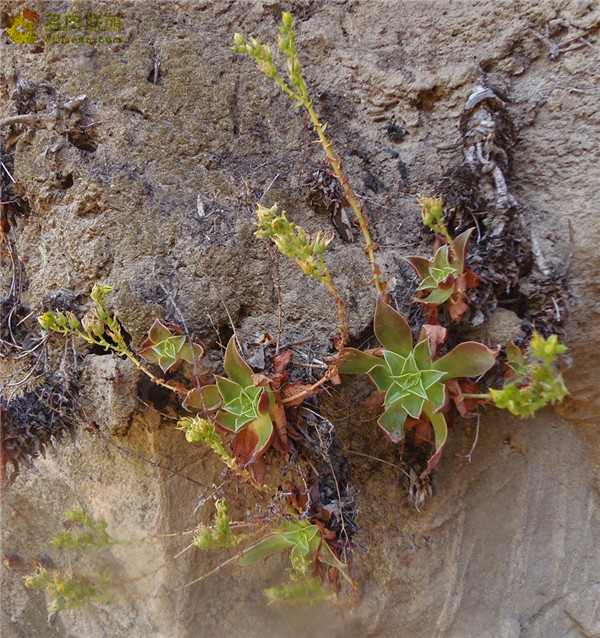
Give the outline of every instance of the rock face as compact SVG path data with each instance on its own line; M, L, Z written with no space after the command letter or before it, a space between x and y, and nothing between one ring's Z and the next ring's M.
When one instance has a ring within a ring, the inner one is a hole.
M310 91L370 217L384 274L401 290L413 285L401 256L428 252L415 198L445 181L464 160L460 125L465 105L481 78L504 100L514 131L506 179L523 232L529 233L531 262L513 299L504 291L490 338L510 337L532 307L562 330L574 364L565 377L572 395L561 407L525 421L488 408L479 423L458 421L435 477L437 495L418 512L408 506L396 469L350 451L394 462L395 450L350 400L336 432L346 448L358 499L361 550L355 550L355 567L363 597L351 610L325 605L311 609L267 607L261 590L280 581L285 562L273 557L258 568L236 568L182 591L181 586L213 568L215 559L194 549L175 557L188 543L179 537L113 548L102 561L107 576L125 583L119 600L60 614L53 624L47 623L44 595L23 589L23 577L38 562L63 560L48 544L66 509L81 505L106 519L114 536L128 539L187 530L213 517L198 485L142 461L136 454L212 485L222 468L202 447L188 444L168 419L135 398L155 399L126 363L89 351L83 365L82 405L133 457L80 430L75 446L64 443L2 493L2 553L16 557L3 565L3 636L142 637L321 635L344 636L425 636L517 638L600 636L599 575L599 379L595 364L600 340L596 197L600 183L598 86L600 10L595 1L545 0L537 2L403 2L293 2L300 53ZM281 12L290 4L241 2L73 3L62 14L121 16L120 43L45 43L44 21L57 7L41 1L33 7L42 17L34 44L15 43L3 32L2 116L37 113L37 124L9 128L5 161L20 200L9 235L21 261L22 305L37 313L58 295L80 308L98 279L113 286L112 306L137 345L157 315L180 321L204 341L218 366L218 340L231 335L228 314L246 341L277 330L277 300L268 245L253 238L253 201L276 202L309 231L331 226L330 218L309 208L301 181L316 169L322 151L290 102L246 60L229 50L235 30L272 43ZM285 342L315 335L314 352L326 350L336 322L335 309L321 288L303 278L295 266L279 258ZM360 243L337 238L328 252L328 263L348 306L351 336L358 338L369 330L374 297ZM24 8L10 0L2 6L2 25ZM10 260L3 255L2 296L10 288ZM97 559L87 553L72 557L72 568L84 568ZM557 293L539 294L551 281ZM67 101L86 95L76 107Z

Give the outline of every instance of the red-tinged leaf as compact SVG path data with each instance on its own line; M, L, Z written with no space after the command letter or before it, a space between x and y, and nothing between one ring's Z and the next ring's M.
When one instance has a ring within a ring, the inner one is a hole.
M320 561L339 571L349 583L355 584L349 572L348 565L342 562L336 555L333 549L323 539L318 548L318 555Z
M270 394L268 390L264 389L261 394L258 403L258 410L261 415L267 414L270 410L272 402L272 397L273 397L272 393Z
M429 276L429 271L432 265L431 261L421 257L417 256L410 256L403 259L412 266L416 273L418 277L422 280Z
M433 434L433 430L430 422L426 417L416 419L409 417L405 423L405 431L412 431L414 438L414 444L418 447L424 447L434 445Z
M453 324L459 323L468 309L468 306L464 299L464 294L461 294L457 300L453 302L448 305L448 310L451 320Z
M240 466L245 468L251 472L255 479L259 484L263 484L265 469L264 457L255 453L258 442L258 433L252 428L245 427L232 439L231 446L232 454L237 460Z
M474 342L464 342L455 347L451 352L433 363L433 367L440 371L445 372L445 376L440 380L445 381L449 379L465 377L476 377L488 371L495 363L497 352L490 349L482 344Z
M233 336L228 343L224 359L224 368L230 378L243 387L252 386L253 382L252 378L253 372L249 365L244 360L238 350L236 345L235 336Z
M185 409L193 409L200 410L204 412L213 411L219 408L221 404L221 398L217 385L207 385L200 388L201 389L195 388L188 392L182 404Z
M383 300L383 296L378 295L374 321L374 331L377 338L384 348L397 353L403 356L407 356L412 350L413 341L410 327L404 318L399 313ZM344 372L341 368L339 372Z
M300 382L293 382L295 383L287 384L281 388L280 393L281 398L286 400L285 407L292 407L301 405L304 400L322 392L322 387L312 388L312 385Z
M158 360L158 364L164 373L169 371L174 372L180 367L181 360L168 356L163 355L159 355Z
M159 343L174 335L165 324L163 324L161 320L157 318L154 322L148 333L150 342L154 344Z
M477 287L482 277L469 269L463 273L462 277L464 277L465 283L464 287L466 291L467 290Z
M197 362L203 357L204 351L202 347L198 344L194 343L190 344L190 342L186 341L183 346L179 349L178 356L180 358L191 364L195 361Z
M273 424L269 413L261 414L259 417L248 424L245 429L255 431L257 435L257 442L251 458L254 459L264 453L270 444L274 434Z
M277 401L271 412L271 417L274 428L274 435L272 443L273 447L285 455L289 453L287 430L287 419L283 405Z
M287 371L287 367L293 354L294 353L290 350L284 351L270 357L273 367L273 374L283 374Z
M454 290L456 289L457 279L453 274L449 274L445 279L437 284L437 287L443 290L453 289Z
M424 411L430 421L434 431L436 452L430 459L426 468L420 477L422 479L429 475L439 462L447 437L448 430L445 418L443 415L434 411L434 406L429 402L425 402Z
M465 231L454 240L454 244L455 256L459 272L465 272L466 254L467 246L474 228L474 227Z
M464 418L473 415L469 415L465 403L459 382L457 379L451 379L446 382L446 388L448 392L450 398L456 407L460 415Z
M146 362L155 364L158 363L160 355L152 346L152 343L147 338L142 344L143 347L138 353Z
M384 404L385 396L386 392L372 392L362 405L369 413L374 414L381 412L381 410Z
M262 373L256 373L252 375L253 383L254 387L269 387L270 383L271 383L271 379Z
M440 325L425 324L423 327L425 334L429 341L430 350L434 357L437 357L440 349L447 337L447 329Z
M443 452L443 448L439 448L429 460L425 470L421 473L419 477L421 480L426 478L437 466L441 458Z
M464 418L474 417L477 415L473 411L479 403L484 403L484 401L475 399L464 399L463 392L470 394L475 394L479 393L479 389L477 383L471 380L465 379L460 380L452 379L445 384L450 397L460 415Z

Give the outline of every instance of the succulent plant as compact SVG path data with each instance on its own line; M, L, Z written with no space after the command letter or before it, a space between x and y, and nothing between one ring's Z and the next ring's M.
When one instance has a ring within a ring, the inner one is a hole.
M191 363L201 358L204 350L197 344L191 343L187 337L179 333L176 328L171 329L162 323L160 319L156 319L149 331L148 337L142 344L142 349L138 354L148 362L158 364L163 372L174 371L183 360Z
M478 276L470 270L466 269L466 249L473 229L471 228L460 235L449 244L445 244L437 249L433 261L417 256L410 256L405 259L413 268L421 281L417 291L422 294L414 299L418 302L437 306L447 302L451 318L455 322L459 321L467 308L464 298L466 290L477 286Z
M319 526L304 519L293 521L282 519L277 524L277 528L274 532L244 551L240 558L240 564L249 565L263 560L274 554L287 549L291 549L290 556L293 562L301 558L308 558L312 562L316 557L320 561L338 570L349 582L353 582L348 572L348 566L338 559L336 555L324 539Z
M201 410L205 413L213 412L215 423L223 429L236 435L243 432L245 438L243 448L242 461L254 460L267 449L273 437L274 431L274 422L277 418L277 401L275 393L270 386L268 378L263 375L255 376L252 370L242 357L237 348L234 336L227 345L224 361L224 368L229 378L215 375L216 385L206 385L189 392L184 402L184 407ZM255 385L255 378L261 383L265 385Z
M350 348L343 350L340 357L339 373L367 374L375 384L378 390L385 393L384 405L385 411L378 421L386 436L394 443L404 438L404 426L408 416L419 419L424 414L430 421L435 434L436 458L440 455L447 436L447 426L445 418L441 412L446 403L445 381L457 378L479 376L495 365L496 353L482 344L471 342L463 342L444 356L434 361L428 337L423 329L414 349L411 329L402 316L383 300L381 296L377 300L374 324L375 334L383 347L382 358L373 354Z

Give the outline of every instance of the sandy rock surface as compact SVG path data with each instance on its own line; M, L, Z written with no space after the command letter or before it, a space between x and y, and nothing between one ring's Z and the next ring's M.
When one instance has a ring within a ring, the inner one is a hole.
M532 267L520 280L515 304L505 294L490 325L476 326L480 339L510 338L531 308L557 322L573 361L565 378L572 395L564 404L525 421L489 408L482 417L475 449L476 421L458 421L435 477L437 493L418 513L408 505L395 468L349 453L363 549L355 550L355 570L363 593L357 607L268 608L261 590L279 582L287 563L276 556L259 567L229 570L184 591L180 586L213 568L215 557L193 549L174 559L187 542L179 538L113 548L103 566L110 578L123 582L149 572L153 575L126 584L119 600L64 613L48 625L44 594L23 589L23 577L42 561L59 559L48 543L67 508L85 504L92 514L105 517L114 536L129 538L187 530L212 519L211 504L200 505L201 488L79 431L76 445L64 444L2 491L2 552L21 559L2 570L2 634L8 637L103 637L284 636L504 638L600 637L599 577L600 396L597 366L600 339L597 194L600 187L599 125L600 9L596 0L400 2L362 0L279 3L214 1L133 3L79 0L58 6L41 0L33 8L42 16L35 45L10 42L3 26L24 7L11 0L2 5L2 118L27 112L47 116L42 125L27 127L10 146L12 175L28 209L13 221L11 237L24 264L23 304L39 313L50 295L69 296L82 309L96 280L114 287L110 303L137 345L156 316L179 320L168 297L174 299L189 328L208 348L207 366L219 367L218 340L230 337L229 314L245 341L277 331L277 300L269 246L254 237L253 202L264 195L310 231L332 226L329 219L310 208L300 183L306 170L315 169L322 154L301 116L249 60L236 57L230 48L235 30L272 42L282 10L293 10L309 89L371 219L384 275L401 289L414 284L402 256L431 253L416 201L464 161L461 121L466 102L482 76L503 95L514 133L507 183L529 243ZM219 479L222 467L199 446L190 446L169 420L131 395L132 386L144 401L153 393L127 364L90 351L85 359L81 397L90 418L102 424L128 450L211 484ZM286 342L313 336L316 354L327 349L337 317L325 292L282 258L278 259ZM351 243L336 236L326 259L347 303L352 338L358 339L370 329L374 298L359 237ZM54 12L121 16L120 43L62 44L45 43L44 16ZM393 462L396 452L350 399L337 433L345 448ZM54 104L85 94L82 106L52 114ZM10 284L10 261L2 256L2 296ZM86 554L74 555L72 568L85 568L95 560ZM546 282L559 282L556 295L538 296Z

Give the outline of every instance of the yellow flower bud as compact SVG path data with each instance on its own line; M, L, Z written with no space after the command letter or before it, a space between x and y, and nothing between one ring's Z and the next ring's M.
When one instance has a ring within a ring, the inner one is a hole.
M422 208L421 212L424 225L431 227L442 219L443 213L442 198L420 197L418 201Z
M287 12L283 12L282 15L282 22L284 26L288 29L292 27L293 21L293 16L291 13Z

